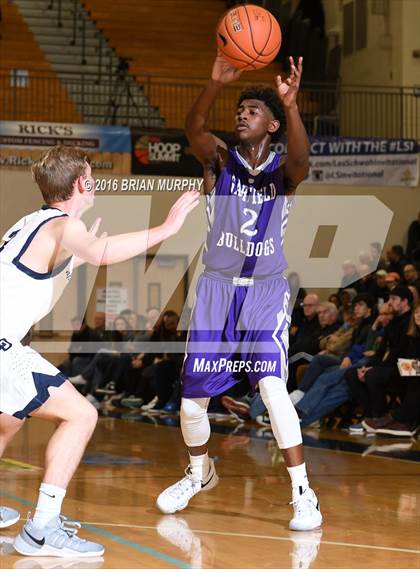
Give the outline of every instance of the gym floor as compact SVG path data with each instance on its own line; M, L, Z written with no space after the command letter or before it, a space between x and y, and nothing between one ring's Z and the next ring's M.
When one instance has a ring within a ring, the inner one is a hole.
M233 426L225 422L215 421L209 450L216 460L220 483L212 492L196 495L187 509L174 516L162 516L154 504L160 491L181 477L187 462L177 419L141 416L135 413L129 413L123 417L105 417L100 419L93 438L70 486L62 513L83 523L79 536L104 543L106 550L103 558L79 560L48 558L25 558L15 553L11 544L22 523L2 531L0 535L0 569L97 569L165 568L174 567L193 569L249 569L272 568L303 569L368 567L372 569L420 569L419 541L420 529L419 507L420 441L353 437L339 431L307 431L305 435L306 459L312 486L320 499L324 522L323 530L305 533L289 532L288 523L291 514L289 481L282 459L269 430L246 425ZM15 439L0 464L0 503L20 510L23 520L34 507L41 476L44 448L53 427L36 419L30 419Z

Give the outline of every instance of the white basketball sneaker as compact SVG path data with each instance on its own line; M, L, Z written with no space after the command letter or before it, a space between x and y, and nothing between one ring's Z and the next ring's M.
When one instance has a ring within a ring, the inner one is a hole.
M14 524L19 520L20 516L19 512L11 508L3 506L0 506L0 528L5 528L10 526Z
M293 493L293 498L291 503L294 509L294 515L289 524L289 529L296 531L310 531L319 528L322 524L323 519L320 511L319 502L313 490L309 488L305 489L301 494L302 486L298 491L294 490Z
M82 525L77 522L69 520L64 516L61 515L54 518L42 529L35 527L31 518L27 520L19 535L15 538L14 547L18 553L29 556L46 557L101 557L104 552L104 547L99 544L79 538L76 534Z
M194 477L189 465L185 471L186 476L179 481L169 487L158 496L156 503L160 511L165 514L172 514L185 508L188 504L191 498L200 491L208 491L215 487L219 481L215 468L213 459L209 459L209 470L207 475L203 481Z

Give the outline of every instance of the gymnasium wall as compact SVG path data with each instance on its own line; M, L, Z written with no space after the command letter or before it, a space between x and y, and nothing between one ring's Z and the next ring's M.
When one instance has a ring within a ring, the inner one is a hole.
M420 9L420 2L413 0L386 0L380 4L367 0L367 47L343 57L341 70L342 84L365 85L398 86L412 86L420 83L420 59L413 57L412 52L419 49ZM323 0L326 19L326 33L335 29L343 39L343 7L355 0L345 0L341 2L334 0ZM374 13L374 6L379 7L389 5L389 15Z
M347 7L354 16L354 39L359 29L366 24L367 34L366 47L355 50L349 54L342 54L340 77L343 85L354 85L367 87L378 86L383 87L357 103L352 94L340 99L336 102L339 108L341 133L351 132L353 136L363 136L367 125L375 125L375 131L379 137L393 137L398 132L401 137L411 138L416 130L413 123L420 120L420 99L411 98L411 88L420 84L420 58L413 57L413 51L420 48L418 41L420 25L420 2L409 0L385 0L381 2L365 1L367 18L365 22L360 23L356 8L358 4L355 0L345 0L341 2L334 0L323 0L326 20L326 32L329 39L329 48L333 48L337 33L343 47L344 12ZM405 87L410 89L410 93L402 100L399 95L399 91L390 92L385 89Z

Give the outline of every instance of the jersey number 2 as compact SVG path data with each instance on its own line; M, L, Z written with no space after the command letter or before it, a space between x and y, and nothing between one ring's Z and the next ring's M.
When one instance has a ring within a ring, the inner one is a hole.
M240 232L248 236L248 237L252 237L256 235L259 231L256 229L247 229L251 226L254 226L258 216L257 212L253 210L248 208L244 208L243 212L246 216L250 216L250 219L243 223L240 228Z

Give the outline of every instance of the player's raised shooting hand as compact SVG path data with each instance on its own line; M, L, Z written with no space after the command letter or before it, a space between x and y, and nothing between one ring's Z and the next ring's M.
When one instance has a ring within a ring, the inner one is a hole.
M188 191L179 198L172 207L164 224L170 235L173 235L177 233L184 223L187 216L199 203L199 192L195 191Z
M293 57L289 58L291 68L289 77L284 82L279 74L275 79L278 95L284 107L294 107L297 103L297 95L299 88L302 75L303 63L303 57L299 57L297 67L296 66Z
M218 49L217 54L215 61L213 65L212 74L212 79L223 84L226 84L234 81L238 79L242 73L242 70L240 70L231 65L223 56Z

